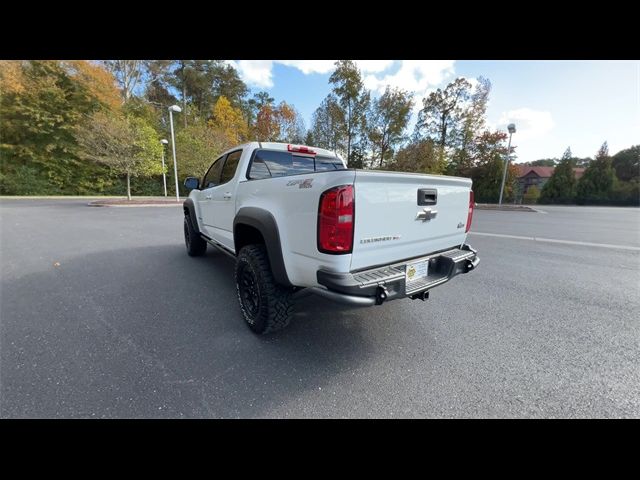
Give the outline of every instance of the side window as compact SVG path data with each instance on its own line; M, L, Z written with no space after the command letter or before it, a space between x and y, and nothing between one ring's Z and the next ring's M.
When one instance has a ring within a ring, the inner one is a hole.
M222 170L222 173L219 184L223 184L229 182L234 176L243 150L239 150L228 154Z
M309 157L292 155L290 152L265 150L258 150L255 154L249 176L250 179L257 179L292 175L314 171L314 157Z
M345 168L343 164L339 159L335 158L318 157L316 158L315 167L316 171L339 170L344 170Z
M252 163L251 168L249 175L249 179L257 179L270 178L271 174L269 168L261 157L256 153Z
M204 189L213 187L220 184L220 178L222 169L224 162L224 156L217 159L211 166L205 176L202 182L201 188Z

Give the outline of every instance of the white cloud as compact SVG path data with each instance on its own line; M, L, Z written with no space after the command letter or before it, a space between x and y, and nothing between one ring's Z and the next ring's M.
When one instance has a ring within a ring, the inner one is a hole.
M422 99L454 74L454 61L444 60L405 60L397 62L398 69L395 71L396 63L393 70L381 75L376 72L364 73L363 78L365 86L375 93L382 93L387 85L406 90L414 94L414 114L422 108Z
M394 64L394 60L355 60L356 64L363 74L370 73L374 73L381 72L386 70Z
M331 72L334 68L335 60L277 60L276 62L284 65L296 68L301 71L304 75L315 73L323 74Z
M421 94L431 87L437 86L448 76L453 74L454 61L430 60L407 60L399 62L400 66L396 72L380 76L370 73L364 77L365 85L369 88L375 91L382 92L387 85L404 89L419 94Z
M272 73L273 61L269 60L241 60L236 62L232 61L227 62L237 69L243 81L253 86L264 88L271 88L273 85Z
M432 60L407 60L403 61L383 60L355 60L362 73L365 86L377 93L382 93L387 84L413 92L416 96L416 106L421 105L421 99L437 86L454 73L454 61ZM332 72L335 67L335 60L241 60L236 62L229 61L239 72L243 80L250 85L270 89L273 85L273 65L277 63L297 69L305 75L314 74L326 74Z
M518 139L521 141L533 139L541 137L548 133L555 125L551 113L547 111L538 111L525 107L505 112L503 112L498 121L497 127L506 130L506 125L510 123L515 123Z

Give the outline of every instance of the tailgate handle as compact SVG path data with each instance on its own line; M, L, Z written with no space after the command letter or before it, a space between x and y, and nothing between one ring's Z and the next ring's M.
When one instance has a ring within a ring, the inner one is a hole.
M423 188L425 189L418 189L417 202L418 206L437 205L437 189Z

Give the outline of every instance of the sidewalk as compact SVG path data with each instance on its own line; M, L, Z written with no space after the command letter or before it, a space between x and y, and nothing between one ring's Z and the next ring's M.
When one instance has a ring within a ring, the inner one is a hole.
M524 205L504 204L500 205L496 204L487 204L475 203L475 209L482 210L489 210L512 211L533 212L537 212L537 210L530 206Z
M88 206L99 207L130 207L153 206L181 206L186 198L182 196L179 201L174 197L134 197L130 200L122 197L113 198L107 198L94 200L88 203Z

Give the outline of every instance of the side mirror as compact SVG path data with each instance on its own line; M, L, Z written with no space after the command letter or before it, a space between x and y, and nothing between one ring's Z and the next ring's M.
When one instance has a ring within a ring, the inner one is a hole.
M184 185L186 189L191 190L198 189L199 185L199 179L195 177L187 177L184 182Z

